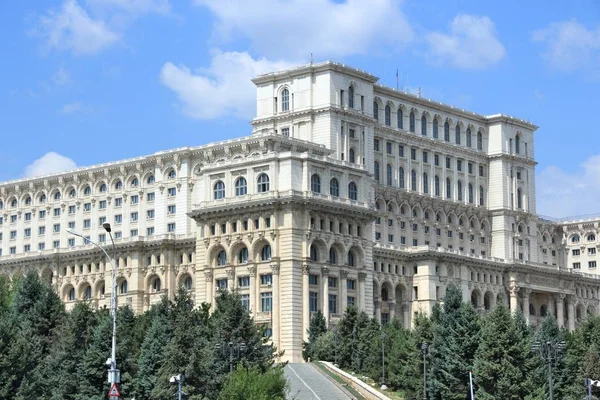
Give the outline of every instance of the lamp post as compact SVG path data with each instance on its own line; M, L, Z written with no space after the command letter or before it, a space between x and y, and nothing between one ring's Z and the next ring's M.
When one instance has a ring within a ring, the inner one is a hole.
M382 360L382 369L381 384L381 388L384 389L386 388L385 383L385 353L384 342L386 337L384 332L382 330L381 335L381 340Z
M244 341L238 344L234 344L233 342L228 342L230 343L225 343L221 344L219 343L215 345L216 349L221 351L222 355L227 358L228 357L229 359L230 373L233 372L233 366L234 358L240 358L240 355L246 351L246 345Z
M423 357L423 375L424 373L423 382L423 400L427 400L427 387L426 366L426 357L428 350L428 343L423 342L421 345L421 350Z
M116 247L111 232L111 227L109 223L104 223L103 227L110 237L113 250L113 257L110 257L106 250L96 243L79 233L71 229L67 229L67 232L81 238L86 242L92 244L103 252L112 265L112 282L111 305L111 311L113 319L112 345L111 356L106 362L108 368L108 381L111 385L111 387L116 386L120 383L120 372L117 368L116 357L116 335L117 313L117 267L115 253L116 255Z
M335 325L333 329L334 333L334 363L337 367L337 348L338 350L337 341L337 325Z
M177 396L178 394L178 400L182 400L182 394L183 396L182 388L182 384L184 380L184 375L182 374L177 374L179 375L172 376L169 381L173 384L177 383L178 387Z
M564 341L558 342L548 341L544 342L536 341L532 347L533 351L538 352L542 358L548 365L548 375L549 395L549 399L553 400L553 387L552 368L552 364L558 357L566 347L566 343Z

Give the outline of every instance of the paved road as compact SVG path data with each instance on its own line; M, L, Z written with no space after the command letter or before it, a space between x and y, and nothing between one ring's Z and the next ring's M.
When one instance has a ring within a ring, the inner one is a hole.
M288 398L298 400L350 400L348 396L326 377L322 375L320 371L315 366L306 363L302 364L288 364L285 368L284 372L286 377L290 383L290 392Z

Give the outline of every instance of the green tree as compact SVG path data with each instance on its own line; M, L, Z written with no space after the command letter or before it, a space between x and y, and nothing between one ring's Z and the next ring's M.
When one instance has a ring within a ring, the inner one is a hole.
M113 324L112 317L107 310L102 310L97 313L98 321L93 331L92 336L78 369L78 377L79 389L75 398L78 400L104 400L109 389L109 385L107 382L107 371L106 360L110 358L112 345L111 341ZM120 362L117 358L117 365Z
M306 361L309 358L316 358L312 353L312 348L315 342L319 337L327 332L327 327L326 320L321 311L319 309L313 316L310 321L310 325L307 331L308 335L308 342L304 342L303 351L303 357Z
M257 400L285 400L288 392L288 383L284 376L282 367L277 367L271 368L263 372L258 368L250 368L248 369L238 366L234 373L229 376L225 382L218 398L221 400L244 400L248 399Z
M422 367L418 340L416 335L409 331L403 328L398 320L395 319L384 327L386 354L386 383L392 389L401 391L405 398L422 397Z

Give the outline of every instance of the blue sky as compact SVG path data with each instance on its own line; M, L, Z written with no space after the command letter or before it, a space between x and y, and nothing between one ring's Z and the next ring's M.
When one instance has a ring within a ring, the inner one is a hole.
M550 1L518 1L351 0L62 0L0 2L2 73L0 77L0 181L147 154L171 148L196 145L249 134L254 94L250 76L307 62L312 51L315 61L334 60L362 68L380 77L382 83L395 86L395 71L399 69L405 89L415 92L420 86L423 96L485 114L502 113L528 119L540 126L536 138L538 213L560 216L600 212L600 149L597 93L600 81L600 3L594 0Z

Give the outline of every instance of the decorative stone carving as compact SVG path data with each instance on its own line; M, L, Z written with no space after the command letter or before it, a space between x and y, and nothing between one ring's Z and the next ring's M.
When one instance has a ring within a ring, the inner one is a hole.
M308 275L310 272L311 267L309 265L305 264L304 266L303 264L302 271L304 275Z
M204 273L206 282L212 282L213 278L213 274L212 271L208 271Z
M324 276L328 276L330 271L331 270L327 267L322 267L321 270L322 275Z
M279 265L274 264L272 265L271 266L272 274L275 275L279 275L280 269Z

